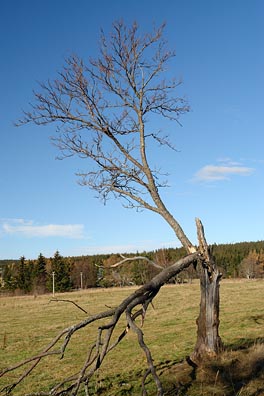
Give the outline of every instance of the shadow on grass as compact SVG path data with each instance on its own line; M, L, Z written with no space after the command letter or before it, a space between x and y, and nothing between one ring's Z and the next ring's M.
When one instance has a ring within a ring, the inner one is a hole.
M186 359L180 362L176 360L168 360L163 362L159 362L156 367L164 387L165 396L264 396L264 338L256 339L241 339L227 346L225 351L217 359L207 360L200 367L191 366ZM113 377L101 379L94 389L91 395L116 396L141 395L141 380L143 371L135 371ZM156 389L150 376L147 381L148 395L152 396L156 395Z
M235 343L227 346L225 351L216 359L206 361L196 369L187 366L186 362L172 366L167 371L163 371L166 395L174 395L181 396L185 395L192 396L196 396L200 395L205 396L264 396L264 338L256 339L241 339Z
M225 352L220 360L218 364L212 364L212 370L219 375L224 385L229 389L229 393L225 393L228 395L248 395L253 396L264 395L264 338L262 337L255 339L249 339L243 338L234 343L227 346Z
M251 347L257 344L264 344L264 337L259 337L255 339L247 338L241 338L232 343L225 345L226 350L229 351L236 351L249 349Z

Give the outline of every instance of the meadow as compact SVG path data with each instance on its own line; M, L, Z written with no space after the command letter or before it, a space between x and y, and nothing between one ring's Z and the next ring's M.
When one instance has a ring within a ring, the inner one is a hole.
M220 334L227 350L217 360L205 362L202 367L195 370L186 363L185 358L192 352L196 337L196 319L198 315L200 294L199 283L164 286L154 301L153 307L149 307L144 325L145 340L150 348L164 386L168 395L226 395L255 396L264 395L264 280L251 281L245 280L223 280L221 283ZM83 320L87 315L71 303L51 300L52 295L0 297L0 370L24 359L40 351L64 328ZM144 355L138 345L136 336L131 330L118 346L107 357L91 383L90 394L111 396L124 395L140 395L141 377L147 367ZM87 346L94 341L97 326L93 325L83 329L74 336L62 360L57 355L45 358L32 374L13 391L12 395L19 396L47 389L61 379L79 371L86 356ZM91 289L56 295L57 297L71 300L83 308L91 315L117 305L136 288ZM20 373L12 372L0 379L0 388L13 381ZM154 387L150 377L148 387L150 395L155 395ZM123 319L118 330L121 333L126 324Z

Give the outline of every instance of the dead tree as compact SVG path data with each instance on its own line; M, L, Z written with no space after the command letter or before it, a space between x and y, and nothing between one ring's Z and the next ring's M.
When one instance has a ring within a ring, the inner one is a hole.
M161 120L169 120L177 124L181 115L189 111L189 106L185 99L176 94L181 81L167 79L165 72L168 64L176 55L167 48L167 44L163 37L164 26L154 30L151 34L140 35L137 23L128 28L121 22L115 22L110 36L101 33L100 53L97 59L91 59L86 63L76 55L70 56L56 80L41 84L39 92L35 92L35 101L18 124L34 123L38 125L55 124L58 132L52 139L60 151L60 158L76 156L87 160L88 170L78 173L80 183L96 191L105 203L111 196L120 199L125 207L150 210L160 215L172 229L186 251L188 262L195 257L202 267L200 315L198 321L198 339L193 358L197 360L205 353L213 354L218 353L221 343L218 333L219 317L219 283L220 277L217 268L210 255L203 232L201 223L197 221L199 245L198 249L193 245L176 219L165 205L160 194L161 188L168 186L164 175L156 164L149 161L148 150L151 145L156 144L161 148L174 149L173 136L155 129L155 120L158 115ZM126 308L128 326L136 331L140 341L141 335L133 319L132 309L138 300L145 307L153 297L148 291L146 297L136 294ZM99 355L103 357L109 348L108 343ZM151 372L155 377L149 355L147 354ZM98 351L99 346L95 343L94 348ZM120 315L113 312L114 317ZM88 363L92 359L89 354ZM107 329L112 328L112 323ZM98 364L102 361L100 357Z

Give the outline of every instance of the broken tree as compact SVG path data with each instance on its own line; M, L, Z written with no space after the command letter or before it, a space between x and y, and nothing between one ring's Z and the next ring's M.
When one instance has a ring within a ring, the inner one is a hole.
M78 174L80 184L94 190L104 202L112 196L119 199L127 208L146 209L160 215L172 229L186 251L185 266L197 261L201 267L201 295L200 314L198 320L197 342L192 358L197 361L207 354L217 354L222 346L218 332L219 320L219 287L220 275L208 249L201 222L197 220L199 246L195 247L186 235L181 226L164 203L160 194L161 188L167 187L167 183L157 163L150 163L148 151L155 143L161 148L174 150L173 137L168 133L154 129L157 116L162 120L180 124L179 117L189 111L189 106L185 99L176 94L181 81L167 79L166 68L176 54L167 49L167 44L163 37L164 25L149 34L140 34L136 22L129 28L122 22L115 22L111 33L106 36L102 30L99 56L95 59L91 59L86 63L76 55L69 57L57 79L40 85L40 91L35 93L35 100L30 111L25 112L19 124L35 123L37 125L56 124L56 133L52 139L59 149L61 158L76 156L87 160L87 170ZM144 343L140 329L135 325L135 318L139 315L144 315L145 310L164 282L170 279L175 273L175 264L164 270L158 275L159 283L155 288L146 285L133 295L128 303L121 303L117 311L113 313L113 320L99 331L108 330L107 342L101 350L99 333L98 343L94 345L97 354L95 367L99 367L108 350L113 327L121 313L126 312L128 327L133 329L138 335L139 342L146 354L150 371L157 384L158 395L162 395L162 387L155 371L150 353ZM75 390L87 380L88 370L93 355L89 356L87 362L75 383ZM139 303L143 306L142 310L132 311ZM70 339L71 331L67 330L61 336L66 333L66 340ZM176 265L178 273L182 268L181 263Z

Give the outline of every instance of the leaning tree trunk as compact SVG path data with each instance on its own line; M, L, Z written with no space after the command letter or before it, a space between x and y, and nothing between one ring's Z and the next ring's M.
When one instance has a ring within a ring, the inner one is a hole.
M220 298L219 293L220 281L222 274L220 274L216 265L213 259L212 254L207 244L204 234L203 226L199 219L196 220L199 244L201 267L200 283L201 297L199 317L197 319L197 339L194 351L192 355L192 359L197 362L207 356L215 356L224 348L219 334L219 310Z

